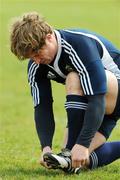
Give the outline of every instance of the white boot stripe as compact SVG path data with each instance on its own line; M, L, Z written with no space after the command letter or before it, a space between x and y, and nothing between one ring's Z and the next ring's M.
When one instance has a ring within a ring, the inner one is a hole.
M67 168L68 167L68 163L65 159L64 157L61 157L57 155L53 154L52 155L59 163L62 169L63 168Z

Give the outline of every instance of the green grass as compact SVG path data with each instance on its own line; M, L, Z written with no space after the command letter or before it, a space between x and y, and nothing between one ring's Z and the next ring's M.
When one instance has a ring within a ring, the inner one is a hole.
M120 48L120 0L97 0L99 1L91 0L0 0L0 71L0 179L9 179L13 180L34 179L46 180L61 179L85 179L90 180L94 179L99 180L116 179L116 180L120 179L120 162L118 161L108 166L92 171L82 172L79 176L75 175L68 176L58 171L50 171L45 169L38 164L38 160L40 156L40 150L38 138L35 130L33 116L33 110L32 101L29 88L27 81L27 76L26 72L27 68L27 62L21 63L11 53L9 49L9 42L8 25L12 17L21 15L22 13L30 11L37 11L44 15L49 22L56 28L78 27L90 29L99 33L100 33L108 38ZM63 86L54 84L53 82L54 105L56 125L56 129L53 146L56 153L60 150L62 142L63 132L66 122L66 116L64 108L65 95ZM120 123L119 123L110 139L111 140L117 140L120 136Z

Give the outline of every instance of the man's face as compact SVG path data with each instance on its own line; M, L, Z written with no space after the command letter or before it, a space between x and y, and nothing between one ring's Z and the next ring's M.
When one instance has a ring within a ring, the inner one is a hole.
M54 34L49 34L46 36L45 45L43 45L43 46L40 50L39 49L37 53L35 52L29 54L29 58L30 58L37 64L50 64L54 58L57 52L57 42L55 37Z

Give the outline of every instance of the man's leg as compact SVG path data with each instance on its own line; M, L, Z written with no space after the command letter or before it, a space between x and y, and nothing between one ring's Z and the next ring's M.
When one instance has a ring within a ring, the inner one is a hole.
M65 106L67 114L68 124L68 140L66 145L66 149L67 148L71 150L74 145L79 134L82 128L84 117L85 112L88 104L87 101L86 97L84 96L83 95L82 89L80 84L80 80L78 74L74 72L72 72L67 76L66 81L66 101Z
M88 169L95 169L95 168L104 166L109 164L115 161L116 160L120 159L120 141L115 141L117 142L107 142L105 143L90 154L89 162Z

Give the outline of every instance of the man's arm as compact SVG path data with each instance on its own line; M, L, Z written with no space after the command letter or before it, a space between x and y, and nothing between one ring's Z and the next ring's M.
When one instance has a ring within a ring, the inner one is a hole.
M47 98L49 97L41 97L40 100L41 98L40 102L42 102L37 106L35 107L34 112L36 128L37 132L40 142L42 150L42 152L40 160L40 164L45 167L49 168L46 163L45 163L43 159L43 155L47 152L51 152L52 150L52 143L55 127L54 116L53 114L52 103L51 99Z
M76 50L77 56L73 55L76 57L73 60L71 57L71 61L73 65L78 73L79 74L83 92L84 94L88 99L88 106L86 110L84 120L83 127L79 135L75 145L72 150L73 158L72 156L73 167L79 167L80 164L85 164L81 162L86 161L86 157L90 154L88 152L88 148L92 139L93 136L100 126L102 121L105 110L105 106L104 95L105 94L107 90L106 77L104 68L101 60L102 54L103 53L99 52L98 45L103 51L101 44L100 44L94 39L84 36L80 36L80 40L81 42L79 44L79 37L76 43L78 42Z
M96 132L99 128L102 122L105 112L105 95L103 94L100 95L88 96L88 106L86 111L85 114L83 125L83 127L77 139L76 144L80 144L88 148L90 144L92 139L94 136Z
M105 110L105 94L107 91L107 86L105 70L103 66L102 61L101 59L102 55L99 51L100 47L103 51L104 50L100 43L98 43L99 41L94 39L87 36L79 36L78 40L76 37L76 39L77 47L76 52L78 56L75 56L75 58L71 60L71 62L75 68L79 75L82 88L84 94L88 100L88 106L85 112L85 114L83 126L82 130L78 138L76 143L80 144L88 148L92 139L92 138L99 127L102 121ZM99 45L99 50L98 48Z
M52 96L52 92L51 83L49 79L47 79L47 70L48 72L47 66L35 64L31 59L28 65L28 79L31 89L31 93L33 98L34 104L34 113L36 128L41 145L42 150L45 146L51 147L52 145L52 140L54 132L54 128L55 128L53 111L52 104L53 101Z
M45 96L46 97L41 97L40 100L40 104L36 106L34 111L36 127L37 132L39 139L40 140L42 149L47 146L52 147L52 141L55 127L53 111L52 104L52 100L49 98Z

